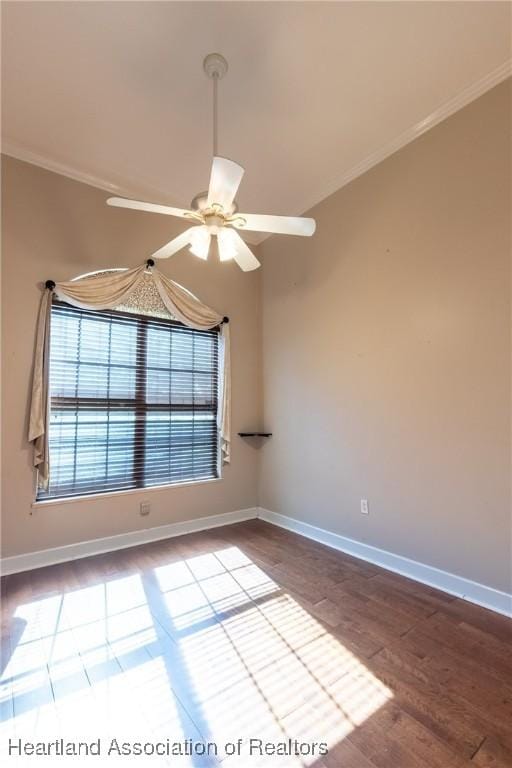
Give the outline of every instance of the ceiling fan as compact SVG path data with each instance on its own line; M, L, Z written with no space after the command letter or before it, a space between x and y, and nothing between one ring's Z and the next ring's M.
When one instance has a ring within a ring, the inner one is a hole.
M244 168L232 160L219 156L217 152L217 83L227 73L228 65L224 57L213 52L204 59L203 66L205 73L213 82L213 160L208 191L198 195L193 199L190 210L117 197L108 198L107 203L113 206L163 214L183 218L194 224L151 255L155 258L168 258L187 246L194 255L206 260L209 254L212 235L217 237L220 261L234 259L243 271L248 271L258 268L260 263L236 230L306 236L312 236L316 227L315 219L309 218L239 213L235 198L244 173Z

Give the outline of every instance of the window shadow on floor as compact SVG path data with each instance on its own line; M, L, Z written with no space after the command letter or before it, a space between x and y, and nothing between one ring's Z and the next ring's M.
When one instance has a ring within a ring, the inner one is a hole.
M9 626L25 629L21 634L9 630L12 651L2 677L3 721L16 723L16 732L47 739L51 727L79 728L84 717L101 723L106 733L120 725L149 740L165 737L217 743L222 751L223 744L244 739L244 757L225 758L225 766L278 765L277 757L247 759L247 744L251 738L273 745L290 741L326 743L334 756L346 740L345 750L357 749L353 741L377 718L395 729L391 691L365 663L294 597L238 546L217 537L198 536L177 544L168 559L163 546L154 549L157 563L134 572L129 566L84 586L29 601L17 606ZM329 755L319 760L315 754L288 761L286 765L335 765ZM215 764L207 758L194 755L187 764L197 766Z

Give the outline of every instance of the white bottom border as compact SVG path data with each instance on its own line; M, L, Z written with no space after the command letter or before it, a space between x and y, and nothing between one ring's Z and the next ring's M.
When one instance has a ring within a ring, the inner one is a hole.
M442 591L512 618L512 595L440 569L410 559L343 536L264 508L259 508L258 517L267 522L286 529L348 554Z
M0 562L0 575L8 575L143 544L258 518L353 556L504 615L512 618L512 595L451 573L340 535L276 512L259 507L244 509L130 532L29 553L3 558Z
M258 516L258 509L254 507L246 509L178 522L96 539L34 552L7 557L0 561L0 575L7 575L95 555L200 531L214 528L253 519Z

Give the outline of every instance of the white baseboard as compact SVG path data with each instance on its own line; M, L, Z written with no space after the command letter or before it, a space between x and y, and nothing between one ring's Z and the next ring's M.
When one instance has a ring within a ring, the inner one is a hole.
M182 535L258 518L399 574L512 618L512 595L448 572L372 546L263 508L250 508L241 510L159 526L24 554L4 558L0 560L0 574L6 575L108 552Z
M258 517L270 523L294 532L338 550L412 579L504 615L512 617L512 595L448 572L372 546L260 507Z
M6 575L108 552L181 535L214 528L256 518L258 514L258 508L250 508L241 510L154 527L111 536L14 556L3 558L0 562L0 574Z

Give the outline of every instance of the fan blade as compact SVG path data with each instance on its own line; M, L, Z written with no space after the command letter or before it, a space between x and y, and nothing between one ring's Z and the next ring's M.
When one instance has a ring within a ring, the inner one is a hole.
M167 258L173 255L180 250L188 245L192 242L192 233L196 230L195 226L186 230L152 254L151 258Z
M315 232L316 226L315 220L311 218L264 215L255 214L237 213L235 218L231 224L238 229L261 232L305 236L311 236Z
M186 218L190 215L191 212L187 210L156 204L140 201L116 197L112 197L107 200L107 204L115 207L126 208L162 214L179 217Z
M251 271L259 267L260 263L245 242L236 231L231 230L233 234L232 240L237 251L233 255L234 259L243 271Z
M213 159L208 194L207 205L210 207L215 204L221 205L225 212L229 212L244 174L244 168L233 161L226 158L216 156Z

